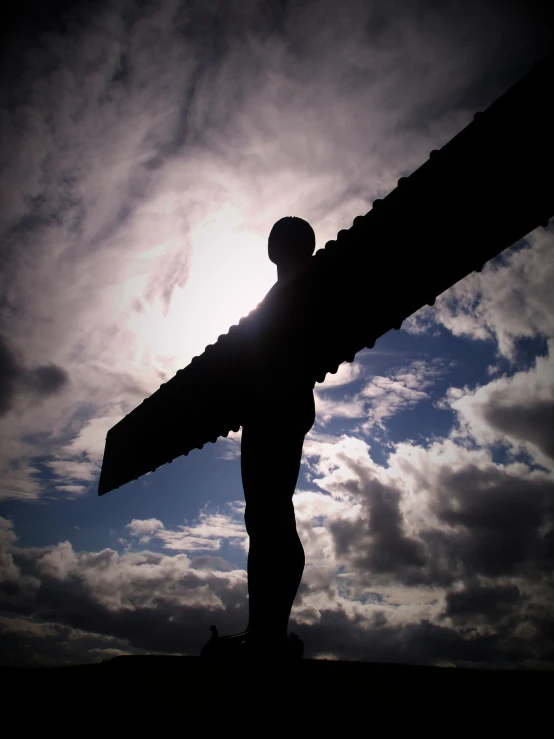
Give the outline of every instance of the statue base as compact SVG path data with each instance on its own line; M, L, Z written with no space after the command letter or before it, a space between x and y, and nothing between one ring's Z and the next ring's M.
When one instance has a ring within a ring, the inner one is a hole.
M224 658L229 657L251 659L286 659L302 659L304 651L304 643L296 634L291 633L286 640L280 643L264 638L253 638L251 632L247 631L236 634L224 636L219 636L216 626L211 626L212 636L201 649L200 656L207 658Z

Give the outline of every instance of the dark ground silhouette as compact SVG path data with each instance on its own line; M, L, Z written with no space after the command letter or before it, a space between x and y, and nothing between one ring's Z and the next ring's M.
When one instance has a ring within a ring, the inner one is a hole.
M109 736L116 730L138 731L140 736L172 727L184 732L191 729L255 732L257 736L269 736L278 728L293 736L298 729L323 730L323 736L351 729L398 731L418 727L431 736L463 731L486 732L502 729L525 730L526 735L549 731L554 672L499 671L316 660L302 660L254 665L234 658L209 660L198 657L123 656L95 665L48 669L0 668L4 694L4 721L15 715L21 728L47 730L100 732Z

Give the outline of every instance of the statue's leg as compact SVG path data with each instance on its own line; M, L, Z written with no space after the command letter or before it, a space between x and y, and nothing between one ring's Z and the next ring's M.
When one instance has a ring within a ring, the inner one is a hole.
M304 551L296 529L295 513L292 500L299 474L304 437L304 433L285 428L268 430L267 422L264 426L254 423L243 427L241 451L241 469L246 504L245 521L250 540L248 559L249 631L263 638L280 640L286 638L289 616L301 580L305 562Z

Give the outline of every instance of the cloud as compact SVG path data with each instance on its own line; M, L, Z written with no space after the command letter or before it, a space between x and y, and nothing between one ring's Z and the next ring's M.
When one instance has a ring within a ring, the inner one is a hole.
M201 511L196 523L188 526L183 525L173 529L166 529L162 522L157 519L138 520L134 518L126 527L132 536L140 537L140 542L144 544L155 538L167 550L192 552L201 551L219 551L224 540L234 545L244 547L247 535L241 515L243 509L235 502L227 505L231 513L210 513L206 511ZM197 557L195 561L202 561Z
M384 573L398 575L399 571L406 570L405 579L409 579L408 570L415 568L417 572L424 566L426 560L421 542L407 535L403 526L403 519L399 506L401 499L401 493L391 485L386 486L376 480L368 480L356 493L363 498L363 506L357 519L353 520L344 519L333 523L331 529L338 556L348 558L355 569L368 572L370 577Z
M323 383L317 383L317 389L320 390L347 385L359 379L363 373L363 366L357 361L350 363L342 363L335 374L329 373L327 374Z
M514 585L502 586L498 585L487 587L479 585L462 590L452 591L447 594L446 601L445 617L452 619L455 623L465 624L476 619L487 624L493 623L512 613L514 607L522 597L518 587Z
M5 338L0 333L0 416L4 415L13 407L18 395L25 394L32 396L33 401L41 397L58 394L65 386L69 380L67 373L61 367L51 364L37 367L33 369L26 369L16 355L14 350L9 346Z
M244 546L247 536L244 523L233 516L219 513L213 514L201 512L198 523L190 526L178 526L176 530L161 530L156 532L156 536L162 543L164 548L170 550L193 552L200 551L219 551L222 541L226 539L238 546Z
M425 532L428 543L438 556L447 544L454 565L452 575L458 570L460 576L477 574L489 577L524 574L526 568L533 568L540 572L549 568L547 542L544 531L552 528L554 482L546 476L534 476L513 470L508 471L492 464L482 469L469 466L457 472L446 469L442 471L439 479L440 489L433 507L437 516L455 534L446 538L442 532Z
M388 377L376 376L363 388L361 395L367 399L367 418L362 428L366 431L376 425L384 430L384 422L395 415L404 410L412 409L419 403L429 399L429 395L425 392L439 379L443 376L449 363L439 358L429 361L415 360L407 366L393 373Z
M525 240L507 251L499 258L487 264L481 273L474 273L458 283L437 299L435 307L422 309L403 325L406 330L415 332L427 330L434 324L439 323L457 336L462 336L477 340L494 340L500 354L512 361L517 359L517 340L540 336L548 338L554 336L554 301L551 286L554 276L554 232L551 227L546 230L539 228L527 236Z
M152 518L150 519L142 520L134 519L128 524L126 526L132 536L136 536L151 535L164 528L163 523L157 519Z
M49 461L45 463L60 480L80 480L89 481L93 480L97 472L97 466L86 460L54 460Z
M230 563L221 557L206 555L200 555L202 556L193 557L190 561L190 565L191 569L206 570L211 570L230 571L234 569Z
M67 12L58 30L36 37L21 30L10 40L12 73L1 125L0 231L3 253L0 365L0 497L30 501L55 491L76 493L96 479L106 430L260 299L275 277L264 250L269 227L285 213L294 212L312 220L321 246L467 123L475 109L491 102L541 54L541 35L524 11L512 5L500 15L485 3L471 11L448 3L432 11L351 1L346 10L330 2L287 6L253 5L248 17L234 7L191 13L168 2L153 6L117 3ZM311 485L295 497L299 528L307 553L306 572L293 615L294 627L306 641L307 653L383 661L451 661L457 664L551 665L552 479L522 460L495 462L492 448L476 449L473 440L502 434L544 458L549 456L547 414L534 411L524 390L526 380L543 388L537 375L448 398L468 432L432 443L395 445L385 465L376 464L367 443L353 436L312 433L304 448ZM241 630L246 624L246 573L219 557L223 545L246 546L239 504L224 514L203 511L197 520L169 528L157 519L133 519L126 529L135 539L128 551L79 551L70 540L39 548L18 546L12 522L1 519L0 607L10 620L3 623L3 651L21 663L79 662L127 651L197 653L215 619L222 634ZM538 232L503 258L437 301L436 320L459 336L495 339L504 355L513 358L518 338L549 334L552 314L549 237ZM348 399L334 395L363 377L347 364L317 390L319 418L346 418L379 429L396 414L428 400L430 388L446 367L426 362L372 378ZM37 457L55 480L46 484ZM150 540L164 552L143 548Z
M15 543L17 539L12 521L4 518L0 516L0 582L7 582L17 580L20 574L20 570L14 562L10 549Z
M76 494L80 494L86 492L86 487L82 485L74 485L68 484L70 485L56 485L56 490L59 490L63 492Z
M449 388L447 403L457 413L461 432L473 437L478 444L507 446L514 453L526 452L538 463L551 470L554 459L554 343L549 339L546 355L537 357L531 367L508 376L503 376L475 389Z
M394 186L399 176L410 171L468 122L477 104L490 102L523 72L545 45L548 36L532 13L511 7L499 16L488 6L469 14L452 3L423 16L404 5L385 12L375 4L352 1L340 13L331 2L290 6L251 3L247 13L230 5L218 10L189 11L167 1L153 6L123 2L66 10L47 34L25 21L6 37L11 85L2 89L5 113L1 123L0 234L3 244L0 411L7 421L0 431L1 497L34 499L50 490L32 475L36 457L75 461L66 447L78 447L96 471L83 466L80 478L73 467L69 484L90 481L97 472L102 424L123 416L260 300L276 275L265 254L265 242L272 223L289 211L312 220L321 245ZM321 407L331 415L355 418L360 406ZM21 367L27 368L27 389L34 388L33 398L15 392L23 383ZM5 474L15 466L25 473L10 483ZM351 381L353 369L342 369L339 374Z
M293 611L291 626L307 643L309 655L324 653L343 658L421 662L451 661L456 664L541 665L549 664L553 643L544 619L554 603L550 577L554 553L554 489L551 477L520 462L498 464L485 449L471 449L447 439L424 446L411 443L397 444L385 467L374 462L364 441L343 435L338 441L307 441L306 455L316 489L299 491L294 498L298 529L306 550L306 570ZM9 616L58 624L124 641L126 646L96 644L90 648L197 653L214 620L223 634L243 629L246 621L246 573L210 553L190 558L174 550L217 552L223 541L244 543L243 525L232 518L243 511L239 505L231 516L203 512L197 523L168 530L159 519L133 520L126 528L134 536L156 537L169 554L140 550L121 554L108 548L98 552L77 552L69 542L36 549L18 547L11 521L2 521L9 588L0 588L0 603ZM85 659L98 658L99 651Z
M315 390L314 397L316 416L316 420L321 424L325 425L334 418L347 419L358 419L363 417L365 413L365 408L363 400L359 397L343 398L339 400L326 397Z
M308 456L317 460L314 465L315 471L324 475L313 480L318 486L335 498L348 504L339 508L335 506L332 514L326 516L326 525L332 538L337 563L348 564L348 570L359 572L361 576L378 579L382 575L404 578L408 584L412 577L421 580L420 572L426 563L422 543L408 533L405 529L401 507L402 492L396 481L389 479L383 469L373 463L368 453L369 447L359 440L344 437L337 445L313 445L307 451Z
M19 617L0 617L0 664L34 667L50 667L101 661L118 655L138 653L125 640L72 628L56 622L40 621Z
M43 623L54 624L57 631L63 630L65 640L72 638L70 632L77 629L99 635L92 647L114 647L126 651L139 650L187 653L197 653L201 644L209 634L208 627L214 618L228 630L240 631L246 625L246 572L231 568L213 567L214 563L197 560L195 569L184 554L164 555L147 551L120 553L110 549L94 552L77 552L68 541L44 548L18 548L11 523L0 519L6 541L4 551L10 556L13 566L9 579L0 585L0 600L3 608L12 618L23 619L25 624L11 622L11 633L24 629L45 637ZM92 661L81 650L71 661ZM117 639L117 644L98 644L99 639ZM35 628L28 620L40 624Z
M0 488L0 500L23 500L30 501L38 499L43 491L43 487L40 478L40 470L31 464L23 462L20 460L4 468Z
M60 451L60 455L70 459L74 458L78 458L84 455L98 467L102 460L107 432L114 425L120 420L119 415L108 415L101 417L91 418L81 427L79 431Z
M27 374L26 382L37 394L46 396L57 393L66 385L69 380L67 373L63 369L52 364L38 367Z
M228 460L232 460L240 458L240 453L242 433L242 427L238 432L230 431L226 437L220 437L218 440L220 447L223 450L220 456L221 459Z
M430 361L416 360L401 368L391 371L389 376L376 375L357 392L350 396L335 397L324 392L328 387L325 383L315 390L315 398L317 421L324 425L333 419L363 419L359 429L366 433L375 427L385 430L385 421L403 411L412 409L421 402L429 400L429 396L426 392L436 381L442 377L448 368L448 363L439 357ZM351 374L344 372L342 376L349 382L361 377L361 370L354 370ZM333 382L328 388L334 389ZM346 384L341 381L339 385Z
M382 610L388 625L415 627L418 619L440 626L447 618L456 627L455 609L470 609L470 598L464 599L463 592L475 593L473 625L480 635L495 633L514 645L525 631L527 644L536 639L549 654L541 615L552 608L554 595L549 578L552 565L554 533L554 483L550 474L533 469L520 462L498 464L487 450L468 448L446 438L424 446L411 443L397 444L385 468L372 462L366 443L346 436L336 443L308 443L306 453L314 474L313 481L322 493L299 493L299 531L308 553L308 564L297 607L299 622L318 626L337 608L348 613L353 604L363 604L365 619L370 611ZM488 646L498 656L502 650L497 645ZM477 600L484 600L479 613Z
M19 370L16 359L2 336L0 334L0 414L4 414L11 406L15 392L16 381L19 374Z

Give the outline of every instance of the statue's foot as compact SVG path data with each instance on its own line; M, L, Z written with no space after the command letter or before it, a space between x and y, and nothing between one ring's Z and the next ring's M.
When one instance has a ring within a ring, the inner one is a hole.
M278 639L246 631L237 634L210 639L202 649L201 656L208 657L236 657L250 659L286 659L301 659L303 655L304 645L297 635L291 633L288 638Z
M212 631L212 637L204 646L201 651L201 656L208 657L213 657L228 656L237 652L239 645L243 643L249 632L248 631L242 632L236 634L219 637L216 629L215 636Z

